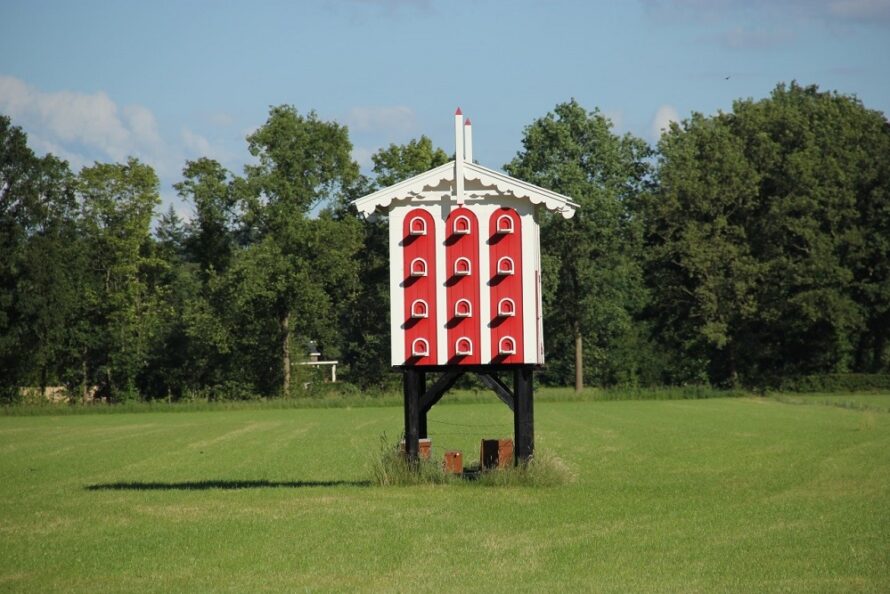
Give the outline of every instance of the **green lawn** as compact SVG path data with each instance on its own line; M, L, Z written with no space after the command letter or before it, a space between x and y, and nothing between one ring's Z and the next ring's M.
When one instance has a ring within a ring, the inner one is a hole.
M754 398L673 401L541 402L536 406L538 447L560 456L577 477L574 483L556 487L487 487L476 484L381 488L367 485L368 468L384 431L393 441L400 431L401 408L308 409L15 417L0 417L0 591L455 591L614 591L751 592L890 591L890 415L887 396L874 396L877 406L864 410ZM439 405L431 412L430 427L437 457L446 448L463 449L467 462L478 458L478 439L511 434L511 416L505 406L494 403Z

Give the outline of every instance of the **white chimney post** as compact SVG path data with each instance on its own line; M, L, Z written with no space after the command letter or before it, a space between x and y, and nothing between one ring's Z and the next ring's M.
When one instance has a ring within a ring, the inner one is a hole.
M465 160L470 163L473 163L472 131L472 125L469 116L466 120L464 130L464 154Z
M463 173L464 155L464 134L463 115L459 106L455 113L455 196L458 205L463 205L464 201L464 177Z

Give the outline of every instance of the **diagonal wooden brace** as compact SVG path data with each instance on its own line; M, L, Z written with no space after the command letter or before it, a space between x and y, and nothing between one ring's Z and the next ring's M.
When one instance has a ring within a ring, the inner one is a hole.
M514 396L511 390L496 376L492 374L477 372L476 375L487 387L494 391L498 398L509 407L511 411L515 410Z
M446 372L431 386L421 395L420 404L420 408L423 413L428 412L444 395L465 372L460 369L454 369Z

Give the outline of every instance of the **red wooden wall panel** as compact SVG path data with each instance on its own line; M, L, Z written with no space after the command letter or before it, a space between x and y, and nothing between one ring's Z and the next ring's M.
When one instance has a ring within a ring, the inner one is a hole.
M402 235L403 263L404 317L402 327L404 331L406 365L436 365L438 361L437 352L436 322L437 318L436 269L436 248L435 223L431 214L424 209L413 209L405 216ZM427 318L417 318L412 316L412 305L418 300L423 300L427 305ZM418 339L426 340L428 347L428 356L413 356L412 347ZM426 276L412 276L412 263L424 262L426 266ZM418 217L425 222L425 234L412 234L412 229L416 232L420 230L419 221L415 221Z
M449 365L460 364L467 365L480 363L482 355L480 351L480 279L483 273L479 268L479 249L480 237L478 220L475 214L467 208L462 207L452 211L446 221L446 304L445 315L447 331L447 361ZM458 340L468 339L472 352L468 355L458 354ZM455 315L458 303L469 304L470 315L466 317Z
M524 363L523 326L524 310L527 304L523 303L522 279L523 273L521 228L519 215L514 209L503 207L495 211L491 216L489 224L489 278L491 305L491 361L497 363ZM498 306L502 299L511 299L515 307L513 316L500 316ZM502 339L512 339L515 354L501 354L500 349ZM512 274L499 273L499 263L507 263L506 257L512 264ZM510 228L512 232L497 232ZM507 225L508 219L512 224L512 228Z

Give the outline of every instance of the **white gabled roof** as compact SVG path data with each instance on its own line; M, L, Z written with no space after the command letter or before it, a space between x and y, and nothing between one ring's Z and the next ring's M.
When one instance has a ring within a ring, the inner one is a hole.
M378 210L387 210L393 200L402 199L418 198L423 194L431 194L435 187L442 186L443 182L448 182L448 186L441 191L435 191L437 195L446 192L450 193L454 172L454 161L445 164L355 200L352 203L363 217L368 217Z
M500 197L511 197L528 200L535 205L541 205L553 212L558 213L567 219L572 217L578 205L565 196L471 162L463 161L462 166L464 181L464 199L470 204L476 200ZM367 217L378 211L387 211L393 202L398 200L454 198L455 161L451 161L443 165L353 201L358 211L362 216Z

